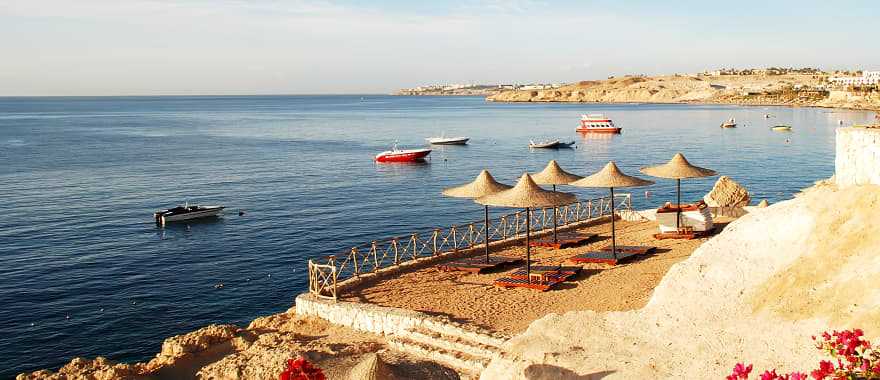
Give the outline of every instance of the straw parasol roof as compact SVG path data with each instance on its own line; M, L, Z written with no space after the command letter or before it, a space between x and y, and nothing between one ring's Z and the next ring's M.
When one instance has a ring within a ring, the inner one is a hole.
M655 177L676 179L706 177L718 175L714 170L695 166L689 163L682 153L676 153L670 161L661 165L640 168L642 173Z
M559 185L568 184L584 177L582 177L568 172L562 169L558 164L556 160L551 160L548 164L542 171L531 176L534 181L538 184L549 185Z
M500 191L506 190L511 188L511 186L499 183L494 178L487 170L482 170L475 180L467 184L449 188L443 190L442 194L447 196L463 198L475 198L496 193Z
M579 187L613 188L624 187L634 187L650 185L655 182L623 174L613 161L610 161L603 169L596 173L575 182L569 183L569 185Z
M387 364L375 353L368 353L361 362L351 369L348 373L348 380L393 380L398 378L391 370Z
M491 206L526 208L533 207L550 207L573 203L578 200L574 194L544 190L537 185L528 173L524 173L518 182L513 188L496 193L477 198L475 202L481 204Z

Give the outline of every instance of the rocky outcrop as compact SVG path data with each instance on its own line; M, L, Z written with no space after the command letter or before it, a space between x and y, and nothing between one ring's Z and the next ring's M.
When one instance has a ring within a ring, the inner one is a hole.
M721 176L717 181L709 193L705 195L703 199L706 204L710 207L741 208L749 205L751 199L748 190L727 176Z
M340 364L334 361L339 358L355 357L382 349L381 341L373 335L355 332L329 323L321 319L300 317L291 312L255 319L246 329L233 325L211 325L195 331L166 339L159 354L147 363L120 364L101 357L92 360L76 358L56 372L45 370L19 375L17 380L65 380L72 379L95 380L133 380L198 379L203 380L276 379L285 367L288 359L303 356L332 373ZM335 372L343 373L348 370L347 363L342 363L343 367Z
M153 379L153 377L143 375L143 370L141 365L133 365L114 362L102 357L98 357L92 360L81 358L75 358L69 363L61 368L56 372L45 370L38 371L27 374L21 374L16 377L16 380L66 380L71 379L94 380L110 380L127 379L131 380L148 379Z

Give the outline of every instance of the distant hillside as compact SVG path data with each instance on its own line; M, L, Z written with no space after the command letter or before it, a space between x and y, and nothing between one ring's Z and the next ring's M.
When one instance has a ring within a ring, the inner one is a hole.
M617 103L716 103L728 104L813 106L864 109L880 109L880 97L876 92L864 93L853 93L843 90L836 91L826 88L826 75L786 74L779 75L682 75L647 77L623 77L597 81L585 81L545 90L518 90L502 91L487 97L487 101L510 102L584 102Z

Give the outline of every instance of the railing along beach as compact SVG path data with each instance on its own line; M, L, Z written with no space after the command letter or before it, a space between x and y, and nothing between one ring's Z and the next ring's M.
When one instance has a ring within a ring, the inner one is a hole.
M377 272L381 269L393 267L422 258L448 254L476 247L485 243L485 220L481 220L442 228L428 229L406 235L379 240L356 246L338 255L327 256L325 260L309 259L308 264L309 292L321 298L337 299L338 294L337 285L342 281ZM553 213L556 212L557 226L562 227L611 215L611 196L584 200L556 208L544 208L531 212L531 232L544 232L551 231L553 227ZM525 237L525 212L522 210L490 219L488 229L490 242L513 240ZM631 194L615 194L615 211L632 211Z

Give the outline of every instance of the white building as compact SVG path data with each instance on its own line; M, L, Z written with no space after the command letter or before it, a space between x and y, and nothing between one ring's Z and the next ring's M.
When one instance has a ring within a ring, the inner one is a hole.
M829 82L833 84L840 85L850 86L857 85L875 85L880 84L880 71L863 71L862 76L860 77L833 77L829 78Z

